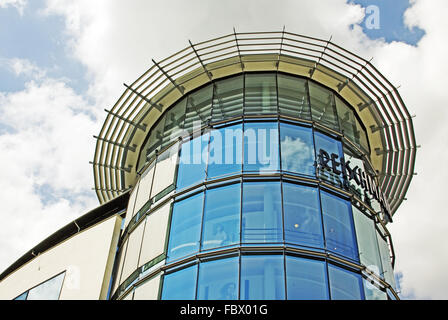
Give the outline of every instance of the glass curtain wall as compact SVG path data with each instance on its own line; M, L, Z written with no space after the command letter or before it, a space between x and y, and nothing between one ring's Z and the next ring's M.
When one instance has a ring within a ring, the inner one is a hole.
M164 148L172 142L210 124L215 124L240 118L244 116L253 117L265 116L282 117L300 120L307 122L314 121L332 130L338 131L346 137L365 152L369 154L369 148L366 131L359 120L354 109L346 103L334 92L310 80L287 74L271 72L263 73L249 73L215 81L188 94L169 108L151 128L142 148L139 159L138 170L154 157L156 151Z

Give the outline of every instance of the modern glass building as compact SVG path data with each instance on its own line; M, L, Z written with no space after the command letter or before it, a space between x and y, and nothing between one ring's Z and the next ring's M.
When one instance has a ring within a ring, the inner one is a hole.
M153 66L127 88L111 109L98 136L93 165L96 193L102 205L56 233L21 258L0 276L0 298L30 299L35 296L58 298L197 300L259 300L286 299L293 300L398 299L393 269L395 255L388 227L405 196L413 175L416 149L412 120L396 88L368 61L328 41L282 31L261 33L234 33L190 46L159 62L153 61ZM51 265L46 276L36 276L36 260ZM89 244L95 238L96 249L82 243L84 237ZM90 288L83 287L84 276L89 278ZM50 264L55 258L60 260L57 268ZM75 268L79 277L67 276ZM18 277L29 279L18 286Z

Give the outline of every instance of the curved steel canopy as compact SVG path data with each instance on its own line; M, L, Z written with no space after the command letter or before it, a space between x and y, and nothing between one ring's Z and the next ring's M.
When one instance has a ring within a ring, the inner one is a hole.
M370 62L329 41L283 31L272 32L234 33L199 43L193 44L159 62L153 61L153 66L129 86L125 84L126 89L112 108L106 111L107 117L97 138L93 167L96 193L101 203L114 198L126 191L134 185L137 177L136 167L139 152L145 138L153 124L166 109L185 94L213 80L242 72L259 71L280 71L307 77L321 83L337 92L352 105L366 127L372 151L370 157L373 166L378 170L381 187L389 202L394 213L404 199L413 176L416 153L416 145L412 119L397 90Z

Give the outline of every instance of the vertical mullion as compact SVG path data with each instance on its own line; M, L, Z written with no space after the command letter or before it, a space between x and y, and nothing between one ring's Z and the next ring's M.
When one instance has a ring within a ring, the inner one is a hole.
M304 80L306 81L305 86L305 93L307 97L307 100L309 108L308 107L310 114L310 120L314 122L314 118L312 113L312 109L310 93L309 86L309 80Z
M286 257L286 253L284 249L283 252L283 256L284 272L284 286L285 296L285 300L288 300L288 296L287 283L287 279Z
M196 261L195 263L197 267L196 279L195 292L195 299L193 300L198 300L198 291L199 277L199 273L200 261Z

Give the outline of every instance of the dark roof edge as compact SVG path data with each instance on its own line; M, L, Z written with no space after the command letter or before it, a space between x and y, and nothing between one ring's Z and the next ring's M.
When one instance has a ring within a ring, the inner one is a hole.
M116 214L126 208L129 197L129 191L123 194L96 208L95 208L87 213L71 222L51 235L27 252L4 271L0 275L0 281L1 281L12 273L37 256L74 235Z

